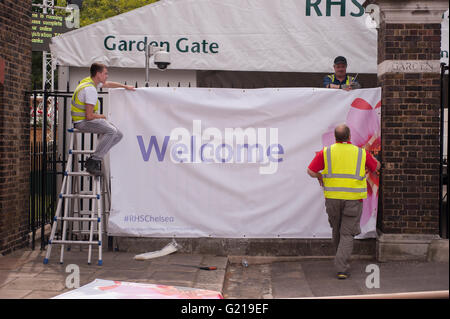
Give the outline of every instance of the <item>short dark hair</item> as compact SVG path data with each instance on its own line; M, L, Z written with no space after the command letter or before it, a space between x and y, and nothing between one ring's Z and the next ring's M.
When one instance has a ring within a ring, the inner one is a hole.
M347 125L343 124L341 124L335 128L335 136L336 142L345 142L349 141L350 137L350 129Z
M103 71L106 67L104 64L95 62L95 63L92 64L90 68L90 75L91 77L95 77L96 74Z

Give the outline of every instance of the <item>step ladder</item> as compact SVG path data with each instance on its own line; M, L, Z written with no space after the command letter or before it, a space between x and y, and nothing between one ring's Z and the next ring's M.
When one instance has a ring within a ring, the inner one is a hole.
M76 144L76 135L85 133L71 127L67 132L71 133L69 145L68 158L59 196L57 207L53 221L50 237L48 243L44 264L48 264L53 245L61 245L60 264L63 264L65 244L68 251L74 243L81 246L88 245L88 264L91 264L92 246L98 246L98 265L102 266L102 249L103 245L102 240L105 213L103 208L106 206L104 201L105 195L109 195L104 176L93 176L86 172L79 169L79 163L83 160L77 157L94 154L94 150L79 150L73 149ZM83 178L89 178L92 184L92 191L82 191L80 186ZM80 206L84 206L82 202L88 200L90 209L86 210L82 210ZM58 237L56 235L58 228L61 231ZM78 223L78 229L74 229L75 223ZM88 224L88 229L82 226ZM85 239L88 234L89 238ZM98 237L94 240L94 236ZM73 240L75 236L77 240Z

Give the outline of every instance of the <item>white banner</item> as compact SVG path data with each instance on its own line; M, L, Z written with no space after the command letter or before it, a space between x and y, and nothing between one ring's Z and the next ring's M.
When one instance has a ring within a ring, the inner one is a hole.
M449 57L449 10L447 10L443 15L443 20L441 24L441 58L440 62L448 65Z
M332 235L325 210L323 192L317 181L307 175L306 170L316 152L333 143L333 130L336 125L346 122L352 130L352 143L379 152L381 88L365 89L351 91L309 88L257 89L252 90L191 88L138 88L135 92L121 89L110 90L110 119L124 134L124 139L111 150L111 171L112 205L108 233L114 236L265 238L327 238ZM374 174L369 180L369 197L364 203L365 210L361 220L364 237L374 236L378 193L378 179Z
M102 62L112 67L144 68L144 48L147 43L164 48L170 52L172 63L169 68L187 70L273 71L288 72L333 72L333 61L336 56L343 55L348 59L348 73L376 73L377 41L376 24L363 8L363 0L322 1L274 0L224 0L220 1L200 0L191 1L183 0L163 0L61 35L52 39L51 52L60 65L82 67L88 67L94 62Z

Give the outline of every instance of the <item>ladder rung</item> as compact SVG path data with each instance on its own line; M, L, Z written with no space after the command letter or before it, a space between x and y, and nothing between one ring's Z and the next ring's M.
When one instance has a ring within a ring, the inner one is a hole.
M97 214L97 212L87 210L83 210L81 211L74 211L73 214L86 215Z
M96 195L91 191L80 191L76 194L83 195Z
M67 176L92 176L92 175L86 172L87 171L77 172L69 172L66 171L63 173Z
M92 154L96 151L92 150L69 150L69 154Z
M53 240L48 242L50 243L48 244L79 244L96 245L101 245L101 241L80 241L62 240Z
M97 222L101 219L99 218L80 217L54 217L54 221L58 220L75 221L97 221Z
M100 199L100 195L98 194L94 195L90 195L72 194L61 194L60 193L59 198L85 198Z
M82 230L78 229L79 230L73 229L72 232L72 234L77 234L86 235L90 234L90 230L88 229L80 229ZM105 234L106 233L103 229L102 232L102 234ZM95 232L94 235L98 235L98 232Z

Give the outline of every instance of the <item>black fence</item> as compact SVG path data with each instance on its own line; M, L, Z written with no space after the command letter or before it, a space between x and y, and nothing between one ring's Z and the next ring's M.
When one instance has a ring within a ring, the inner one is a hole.
M32 232L32 247L34 250L35 244L35 234L36 230L50 222L53 215L56 196L56 183L55 179L56 175L48 174L49 171L52 172L56 161L53 157L53 152L56 148L55 141L47 142L46 148L47 152L44 154L44 146L43 142L39 142L31 143L30 148L31 161L30 178L30 203L29 220L30 232Z
M36 240L36 234L40 229L40 246L43 250L48 241L48 237L45 236L45 226L51 223L55 215L57 202L58 186L61 184L67 162L67 145L66 134L60 134L62 141L58 143L57 138L61 130L65 132L71 127L71 123L67 123L67 118L70 107L71 98L73 93L67 87L67 91L40 91L36 90L28 93L27 101L30 101L31 118L30 145L30 195L29 218L29 231L31 234L31 247L35 250ZM107 92L99 92L100 109L100 113L103 114L103 97ZM82 145L87 135L91 135L92 140L93 134L82 134ZM62 123L58 122L59 112L63 112L62 117ZM52 111L51 117L48 110ZM58 144L61 148L58 151Z

